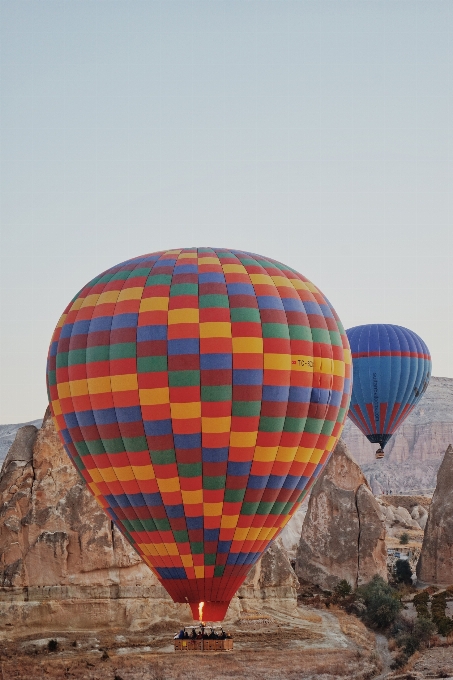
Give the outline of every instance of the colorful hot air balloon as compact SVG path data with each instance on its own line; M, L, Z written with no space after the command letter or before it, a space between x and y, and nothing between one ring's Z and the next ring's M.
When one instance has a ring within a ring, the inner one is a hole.
M350 353L346 335L333 308L314 285L289 267L257 255L223 249L191 248L149 254L117 265L88 283L67 307L55 331L49 351L47 378L52 415L65 449L95 497L176 602L189 602L196 620L200 603L204 602L203 618L213 621L223 619L231 599L253 565L291 517L331 453L340 434L348 408L350 392Z
M385 455L383 449L396 430L420 400L428 385L431 373L431 358L427 346L417 334L406 328L389 324L370 324L350 328L347 332L352 354L354 378L349 417L365 435L371 443L378 443L380 447L375 454L378 459Z

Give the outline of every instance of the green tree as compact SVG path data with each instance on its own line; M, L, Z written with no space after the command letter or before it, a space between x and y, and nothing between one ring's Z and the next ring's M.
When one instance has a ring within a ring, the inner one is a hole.
M400 537L400 541L399 541L401 545L407 545L409 542L409 535L407 532L403 532Z
M337 585L335 589L335 593L341 597L343 598L349 596L352 592L352 587L350 583L345 579L342 579Z
M403 583L408 585L412 585L412 570L408 560L398 559L396 562L395 567L396 579L399 583Z
M394 622L399 612L403 607L396 591L389 586L382 577L375 575L371 581L367 584L358 588L356 592L357 598L363 602L366 608L362 615L366 623L375 628L386 628Z

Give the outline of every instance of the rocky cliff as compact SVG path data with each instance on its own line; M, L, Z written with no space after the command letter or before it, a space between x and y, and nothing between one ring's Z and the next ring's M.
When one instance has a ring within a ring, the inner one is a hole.
M51 419L48 415L39 431L32 425L21 428L4 462L0 477L0 635L48 630L99 630L112 628L143 629L154 623L169 620L180 622L191 621L188 605L175 605L152 573L128 544L82 484L60 443ZM276 543L253 569L229 610L230 620L238 617L242 609L259 609L263 604L287 610L296 606L297 580L286 555Z
M345 579L354 587L367 582L377 573L387 579L385 536L382 510L373 495L361 470L351 457L345 444L340 440L324 470L313 487L304 521L296 558L296 573L303 580L317 585L327 590L333 590L340 580Z
M420 557L417 567L417 575L420 581L427 583L449 585L453 584L453 448L451 444L447 449L438 473L437 484L429 510Z

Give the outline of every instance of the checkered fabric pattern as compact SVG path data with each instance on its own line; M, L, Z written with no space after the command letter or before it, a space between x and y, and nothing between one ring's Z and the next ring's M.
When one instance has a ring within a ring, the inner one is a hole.
M211 602L219 620L250 569L294 513L330 455L341 432L349 405L351 360L347 337L332 306L314 285L291 268L258 255L222 249L190 248L149 254L115 266L86 285L66 308L53 335L48 358L47 382L52 415L65 449L96 499L169 592L175 602Z

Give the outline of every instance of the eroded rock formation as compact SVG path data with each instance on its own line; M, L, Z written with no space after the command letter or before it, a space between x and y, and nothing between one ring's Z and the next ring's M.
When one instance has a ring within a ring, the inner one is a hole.
M175 605L152 573L118 531L82 483L62 447L48 413L39 432L34 426L23 427L18 433L4 463L0 477L0 635L47 630L97 630L113 628L143 629L156 622L166 620L188 623L191 619L188 605ZM288 610L295 606L297 580L286 556L276 542L250 573L246 582L230 606L228 617L232 620L240 615L242 602L246 608L256 609L264 605Z
M437 478L437 484L430 507L426 525L421 553L417 568L417 575L421 582L444 585L451 585L453 581L453 447L449 444L439 470Z
M367 582L377 573L387 579L385 536L385 527L382 520L382 512L368 485L366 480L358 465L352 459L344 442L340 440L329 462L312 489L296 558L296 573L301 579L315 584L327 590L333 590L340 580L345 579L354 587Z

